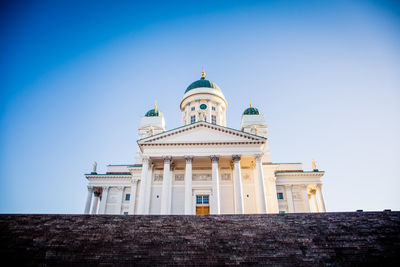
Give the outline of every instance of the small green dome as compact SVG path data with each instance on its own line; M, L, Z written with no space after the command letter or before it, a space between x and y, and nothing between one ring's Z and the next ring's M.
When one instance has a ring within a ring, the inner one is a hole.
M145 115L147 117L157 117L162 115L161 111L160 113L158 109L157 110L153 109L149 110Z
M247 108L244 112L243 115L259 115L259 113L258 109L253 107L251 107Z
M201 79L194 82L188 86L185 92L186 93L191 90L196 88L200 88L203 87L217 89L215 90L221 91L219 87L213 82L205 79L205 77L201 77Z

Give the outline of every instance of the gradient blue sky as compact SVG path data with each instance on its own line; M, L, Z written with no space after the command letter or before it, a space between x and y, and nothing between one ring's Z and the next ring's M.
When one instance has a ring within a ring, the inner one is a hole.
M0 19L0 157L0 213L82 213L87 193L87 182L83 175L91 170L93 161L98 161L99 172L104 172L107 164L133 163L136 150L137 129L142 115L158 100L159 109L164 113L168 130L181 125L179 103L187 86L200 77L201 65L206 67L207 78L220 85L228 101L227 126L239 129L241 116L251 96L253 104L264 114L268 124L271 153L274 162L303 162L305 169L311 169L311 158L317 159L319 169L325 170L323 190L328 211L400 209L399 183L400 165L400 6L394 1L141 1L2 1Z

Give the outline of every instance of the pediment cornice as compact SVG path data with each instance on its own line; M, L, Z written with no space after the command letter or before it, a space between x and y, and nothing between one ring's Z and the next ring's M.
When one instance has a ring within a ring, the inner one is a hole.
M198 122L188 125L187 125L174 129L152 136L141 139L136 142L140 145L138 146L159 145L165 146L178 145L218 145L241 144L262 144L266 142L266 138L237 130L205 122ZM237 139L235 140L225 140L227 141L220 140L216 141L211 139L209 140L195 141L197 140L189 141L174 141L169 143L164 141L167 141L169 137L175 137L186 132L194 130L204 128L217 132L222 133L233 136Z

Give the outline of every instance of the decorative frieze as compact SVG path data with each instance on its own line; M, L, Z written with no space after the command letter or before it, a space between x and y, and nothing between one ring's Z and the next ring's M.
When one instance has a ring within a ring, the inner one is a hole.
M163 181L163 174L154 174L154 180L153 178L154 182L159 182Z
M175 181L184 181L184 174L175 174Z
M221 180L224 181L231 181L232 179L231 174L229 173L221 173Z
M210 173L203 173L199 174L193 174L193 180L196 181L211 181L212 179L212 174Z

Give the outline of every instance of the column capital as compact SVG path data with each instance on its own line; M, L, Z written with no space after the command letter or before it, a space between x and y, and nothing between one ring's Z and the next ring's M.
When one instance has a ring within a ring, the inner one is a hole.
M171 163L172 157L170 156L163 156L164 162L165 163Z
M264 154L263 153L259 153L254 155L256 159L257 162L260 162Z
M186 155L188 156L184 156L184 157L186 161L186 163L190 163L191 164L193 160L194 156L192 156Z
M93 186L88 185L87 188L89 192L93 192L94 188Z
M235 163L239 162L241 158L241 155L233 155L232 158Z
M218 163L219 159L219 157L215 155L212 155L210 156L212 163Z
M307 188L308 195L309 194L315 194L317 189L317 186L315 185L309 185Z
M120 191L122 191L124 188L124 186L119 186L116 188Z
M131 180L132 183L137 183L140 179L140 177L132 177Z
M145 163L145 162L148 163L150 159L150 157L146 155L142 155L142 162Z
M103 186L102 188L103 192L108 190L109 188L109 186Z

